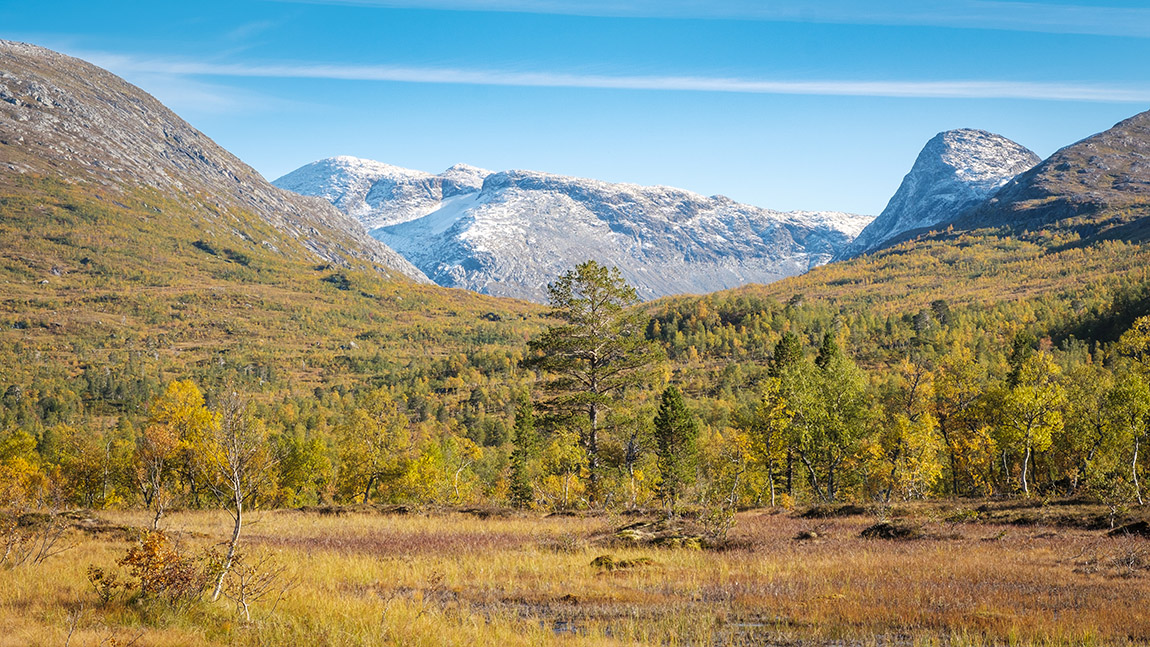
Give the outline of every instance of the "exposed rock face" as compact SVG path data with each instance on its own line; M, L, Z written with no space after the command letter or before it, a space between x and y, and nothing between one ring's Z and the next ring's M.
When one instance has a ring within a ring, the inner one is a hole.
M527 171L489 172L461 165L435 176L378 163L341 157L313 163L275 181L275 185L326 198L365 224L375 236L401 253L439 284L497 295L545 301L547 283L589 257L617 267L645 299L671 294L707 292L755 282L768 282L801 273L828 261L863 229L869 217L833 212L779 212L740 204L722 196L706 197L679 189L619 184Z
M322 200L307 198L272 186L256 172L196 130L148 94L112 74L83 61L28 44L0 41L0 178L17 174L43 175L80 183L91 183L114 190L120 187L151 187L166 196L197 207L206 219L219 221L222 227L242 227L246 235L257 236L256 227L244 226L254 217L279 233L256 242L285 255L341 263L354 258L374 264L382 270L426 281L426 277L399 255L365 234L361 225Z
M1098 235L1139 241L1150 239L1150 227L1145 216L1150 215L1150 112L1144 112L1119 123L1110 129L1059 150L1039 165L1013 179L990 199L955 222L958 228L1003 227L1016 231L1045 229L1062 220L1074 219L1066 224L1085 239Z
M1004 137L981 130L959 129L940 133L930 140L920 153L912 168L884 210L838 257L845 259L878 249L907 232L931 227L952 221L982 202L1017 175L1035 166L1040 160L1033 152Z

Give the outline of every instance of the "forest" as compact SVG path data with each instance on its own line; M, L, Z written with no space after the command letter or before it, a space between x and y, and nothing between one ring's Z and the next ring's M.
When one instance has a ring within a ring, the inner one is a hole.
M113 361L74 372L42 355L20 366L36 368L29 381L5 383L0 410L0 472L7 500L93 508L201 508L220 504L220 470L211 468L227 427L239 424L257 447L261 478L245 495L256 508L362 503L517 506L546 509L665 507L691 509L911 500L941 497L1090 497L1122 509L1144 502L1142 450L1150 417L1150 318L1137 318L1114 338L1079 339L1040 302L951 307L943 298L902 316L841 309L795 295L785 303L735 293L642 307L618 274L590 262L552 284L552 322L523 345L493 345L376 374L359 384L301 387L270 364L215 362L175 377L145 351L113 352ZM671 390L690 431L682 447L668 447L657 418ZM575 341L587 335L616 344L614 355L589 363ZM597 290L608 290L607 311L584 312ZM669 453L687 464L667 465Z

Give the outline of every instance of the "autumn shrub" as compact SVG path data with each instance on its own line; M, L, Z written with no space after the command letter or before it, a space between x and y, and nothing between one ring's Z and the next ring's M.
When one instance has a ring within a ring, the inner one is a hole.
M217 561L210 552L196 558L186 555L172 542L164 532L156 530L144 533L116 564L128 569L131 576L135 578L139 598L163 600L176 606L183 606L200 599L218 568Z
M720 501L704 508L700 513L699 521L703 528L703 533L708 545L715 547L721 547L726 544L731 530L735 525L737 508L728 501Z
M253 603L276 593L276 601L272 608L280 601L287 592L297 584L297 580L286 576L287 567L273 555L268 554L258 557L251 557L241 554L236 554L225 579L222 591L224 596L235 604L237 615L247 622L252 621L250 608Z
M126 583L120 580L118 574L113 571L107 571L94 565L89 565L87 572L87 577L102 605L106 605L112 601L116 596L118 590L126 588Z

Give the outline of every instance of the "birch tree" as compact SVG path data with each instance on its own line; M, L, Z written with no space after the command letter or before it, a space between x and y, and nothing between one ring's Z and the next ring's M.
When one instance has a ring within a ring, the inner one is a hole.
M233 392L220 398L219 408L220 423L210 445L208 462L213 473L210 487L222 507L229 512L233 521L233 530L211 599L216 601L221 593L224 581L234 561L244 521L245 510L252 505L255 497L275 480L275 460L269 451L265 423L251 414L246 401Z

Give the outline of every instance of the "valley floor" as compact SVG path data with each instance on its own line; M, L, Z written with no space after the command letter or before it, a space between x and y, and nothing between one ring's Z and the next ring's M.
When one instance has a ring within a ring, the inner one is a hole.
M177 609L116 591L103 603L88 580L89 565L112 572L149 518L142 512L79 513L63 540L72 548L42 562L0 571L0 646L47 645L590 645L1121 645L1150 643L1150 539L1067 525L1075 513L1088 517L1100 511L1044 506L976 511L978 503L894 509L896 523L922 531L915 540L863 539L859 534L878 520L872 512L818 516L753 509L739 514L727 548L716 550L625 546L614 529L637 522L635 516L542 516L486 510L423 511L400 509L277 511L255 513L242 544L250 564L269 554L283 569L262 598L251 603L251 622L243 621L232 602L194 602ZM188 555L227 539L231 519L217 512L180 512L165 518L167 532ZM609 554L615 569L591 564Z

